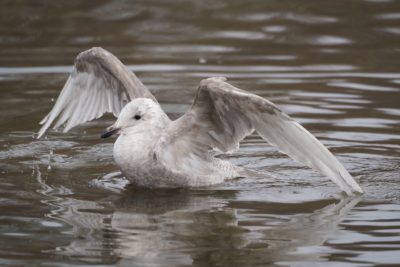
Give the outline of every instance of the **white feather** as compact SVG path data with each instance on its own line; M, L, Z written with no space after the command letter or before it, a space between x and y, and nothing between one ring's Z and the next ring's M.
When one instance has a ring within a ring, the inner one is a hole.
M58 119L52 128L58 128L65 124L64 131L65 132L78 125L102 116L106 112L111 112L117 117L126 102L135 98L142 97L149 98L156 101L154 97L135 75L131 72L112 54L101 48L93 48L79 54L75 60L74 68L63 88L53 108L47 116L40 122L43 126L38 133L38 139L46 132L56 119Z
M310 133L271 102L263 98L237 88L225 82L225 78L210 78L203 80L200 84L197 95L191 108L186 114L171 124L164 135L164 141L160 143L158 151L160 158L166 160L166 166L173 166L177 169L183 169L189 172L194 166L190 163L192 155L197 156L197 161L206 164L210 161L209 150L217 148L222 151L226 152L237 147L238 143L255 129L261 137L294 159L306 165L328 177L349 195L353 190L362 194L362 190L353 178L331 152ZM198 164L197 169L203 168ZM176 158L169 156L174 154Z
M125 105L130 100L131 115L128 110L123 117L119 116L117 124L130 125L135 112L147 110L153 122L147 124L150 128L138 135L132 136L121 135L116 144L117 150L114 154L122 170L129 169L128 175L139 174L133 180L140 181L143 174L148 174L148 180L140 183L155 187L161 183L165 185L207 185L220 182L227 178L233 178L239 174L241 169L211 156L209 151L216 149L225 152L237 149L240 141L255 130L264 139L294 159L310 167L328 177L349 195L354 191L362 193L361 188L338 160L309 132L268 100L237 88L227 83L225 78L211 78L202 80L192 106L181 118L171 122L162 110L154 97L133 73L128 70L115 56L101 48L93 48L78 55L72 72L64 86L52 110L41 122L43 125L38 134L39 139L55 121L54 129L64 125L64 133L79 124L98 118L106 112L111 112L117 117ZM140 158L139 163L132 162L131 158ZM150 165L139 164L143 161ZM144 154L142 148L149 152Z

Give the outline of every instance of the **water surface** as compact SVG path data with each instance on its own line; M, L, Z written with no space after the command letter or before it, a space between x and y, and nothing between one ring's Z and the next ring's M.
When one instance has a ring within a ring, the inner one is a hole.
M158 1L2 1L0 5L0 221L0 266L7 266L281 266L398 266L400 262L400 170L399 166L400 146L400 2L394 1ZM273 173L281 178L280 182L272 183L266 179L248 178L206 188L171 190L144 190L130 186L112 161L112 140L101 140L98 134L115 120L110 116L74 129L67 134L51 132L41 141L34 138L39 122L51 108L71 69L74 57L80 52L94 46L102 46L118 56L151 90L171 117L176 118L189 107L201 78L224 75L235 85L270 99L317 136L339 159L365 190L362 197L346 198L332 182L288 158L256 136L249 136L236 153L224 157L237 164Z

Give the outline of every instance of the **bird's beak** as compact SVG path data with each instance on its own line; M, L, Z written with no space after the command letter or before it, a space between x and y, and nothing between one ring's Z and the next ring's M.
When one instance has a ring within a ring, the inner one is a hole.
M106 129L106 131L101 134L101 138L106 138L118 133L119 133L120 129L120 128L115 126L115 125L116 124L112 125Z

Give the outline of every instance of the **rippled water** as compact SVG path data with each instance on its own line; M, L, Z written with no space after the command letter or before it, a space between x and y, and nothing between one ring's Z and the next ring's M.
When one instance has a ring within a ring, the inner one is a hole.
M2 1L0 5L0 211L0 266L189 266L387 266L400 264L400 164L400 2L396 1L156 1ZM212 187L180 190L142 190L128 185L112 161L112 140L99 140L99 132L114 121L110 116L77 128L66 134L51 132L46 139L37 140L32 137L39 129L38 122L50 109L69 73L74 58L79 52L93 46L102 46L117 55L152 91L172 118L182 114L191 102L200 78L225 75L233 84L272 100L313 133L338 157L364 188L365 195L355 198L345 198L331 182L283 155L256 136L247 137L238 152L225 157L238 164L275 173L282 178L279 183L247 178Z

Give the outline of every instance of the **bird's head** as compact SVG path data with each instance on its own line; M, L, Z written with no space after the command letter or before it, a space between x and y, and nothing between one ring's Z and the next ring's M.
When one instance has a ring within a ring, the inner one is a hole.
M148 123L156 125L160 121L166 117L159 104L150 99L146 98L136 98L127 104L121 111L116 122L112 125L106 129L105 133L102 133L101 138L106 138L112 136L112 135L121 133L125 130L134 127Z

